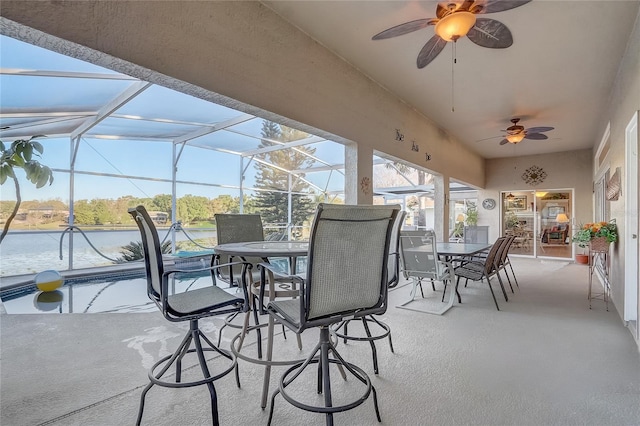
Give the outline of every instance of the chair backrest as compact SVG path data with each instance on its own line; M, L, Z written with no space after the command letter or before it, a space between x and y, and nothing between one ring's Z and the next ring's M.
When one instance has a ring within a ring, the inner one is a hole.
M490 249L489 252L484 260L485 273L487 276L494 272L496 268L496 259L500 252L507 237L499 237L493 244Z
M508 256L508 251L509 253L510 248L516 237L517 236L508 236L505 241L504 246L502 250L499 262L500 265L504 266L505 263Z
M389 249L393 225L400 208L400 205L337 205L320 203L317 208L310 235L307 272L302 316L302 328L333 323L347 315L381 313L386 310L386 304L388 277L387 273Z
M409 232L401 232L400 237L400 242L404 276L407 278L413 277L439 279L441 272L440 265L438 257L435 232L431 230L417 232L413 231Z
M162 277L164 269L160 244L156 228L152 220L143 206L138 206L127 211L133 218L141 233L147 281L147 295L158 303L162 300Z
M215 214L217 242L217 244L233 243L237 242L264 241L264 236L263 225L259 214Z
M259 214L215 214L217 242L217 244L257 241L264 241L264 233L262 221ZM242 265L234 265L230 271L226 268L219 268L219 278L233 284L238 284L240 280L242 269ZM236 261L240 259L231 259L226 255L217 255L216 260L220 264L227 263L232 260ZM245 260L255 265L263 261L261 258L246 258ZM253 271L257 271L256 267Z
M400 230L407 212L401 211L398 214L393 225L390 242L388 268L388 287L391 288L395 287L399 281L400 261L399 242Z
M482 243L486 244L489 240L489 226L465 226L463 235L465 243Z

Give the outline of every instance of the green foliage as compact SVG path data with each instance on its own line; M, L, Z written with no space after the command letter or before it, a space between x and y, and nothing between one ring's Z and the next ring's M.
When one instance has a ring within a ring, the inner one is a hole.
M16 180L15 169L24 169L27 179L39 188L43 187L48 182L50 185L53 181L53 175L50 168L42 164L33 157L40 157L44 151L44 147L38 142L33 140L42 136L43 135L34 136L27 140L23 139L15 140L8 149L0 140L0 185L5 183L8 177Z
M617 226L614 218L610 222L601 222L589 223L582 225L578 231L572 236L572 242L577 243L579 247L586 247L593 238L600 237L605 237L608 243L616 242L618 238Z
M38 188L44 187L47 183L52 184L54 179L52 170L48 167L43 165L35 158L41 156L44 151L44 147L34 139L44 136L38 135L27 139L20 139L13 141L11 145L7 148L4 143L0 140L0 185L4 185L10 177L13 182L15 187L17 200L11 213L4 226L0 239L0 244L4 238L13 220L18 212L21 202L20 186L15 171L17 169L21 169L26 173L26 178Z
M472 202L467 202L467 208L465 212L466 220L465 220L467 225L472 226L476 226L478 222L478 212L476 204Z
M292 149L278 150L257 155L263 162L256 162L256 167L258 171L256 178L256 187L270 190L272 191L260 191L255 198L255 206L265 223L275 223L286 224L288 220L288 204L289 174L284 170L298 170L313 166L314 161L311 156L315 153L315 149L306 147L299 147ZM277 142L287 142L301 139L308 136L308 134L265 120L262 126L262 140L259 148L281 145ZM303 225L313 213L315 205L311 197L297 194L292 194L292 225L297 226ZM304 174L298 177L292 176L291 192L309 192L309 184L303 180ZM274 164L275 168L264 164L264 162Z
M519 226L519 220L515 213L513 212L508 212L505 217L505 225L506 229L510 229L515 228Z
M133 241L128 244L122 247L121 251L122 257L117 258L118 262L127 262L139 260L144 258L144 251L143 246L141 241ZM161 245L161 252L164 254L171 254L171 242L167 241Z

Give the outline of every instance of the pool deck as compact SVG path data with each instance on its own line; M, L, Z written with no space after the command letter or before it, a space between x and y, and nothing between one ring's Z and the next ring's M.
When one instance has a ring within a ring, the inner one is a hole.
M380 375L372 374L371 351L367 343L353 342L337 347L344 357L365 369L376 387L384 425L430 424L441 425L636 425L640 416L640 356L636 343L611 305L608 313L600 300L590 311L586 297L587 273L584 265L513 258L520 285L506 303L496 288L501 310L497 312L486 284L472 283L461 289L462 301L441 317L395 308L408 298L410 287L404 282L390 293L389 311L379 319L391 325L395 354L384 339L377 342ZM152 363L177 347L189 323L169 323L158 312L122 314L49 314L0 315L1 361L0 425L111 425L135 423L140 395L148 382L147 369ZM242 388L237 388L232 373L217 381L221 425L267 425L268 412L259 408L263 368L239 360ZM187 389L153 388L148 395L143 424L166 425L198 425L211 423L208 393L204 386ZM325 417L293 408L279 396L276 402L273 425L323 425ZM336 424L363 426L376 424L371 397L361 407L336 415ZM278 329L277 349L285 357L300 357L295 338L283 339ZM211 318L201 321L201 329L216 342L223 319ZM317 332L309 329L302 334L304 355L317 343ZM414 303L439 303L442 288L435 294L427 284L424 298ZM224 329L221 345L226 348L237 330ZM283 368L274 366L270 388L273 392ZM356 384L336 378L336 399L340 394L337 388ZM256 348L253 338L247 340L247 351ZM313 378L309 378L312 398L316 398ZM192 367L187 374L198 375L199 369Z

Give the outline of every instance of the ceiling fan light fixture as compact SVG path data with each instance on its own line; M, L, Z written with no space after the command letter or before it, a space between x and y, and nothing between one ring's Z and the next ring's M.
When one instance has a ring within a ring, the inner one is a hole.
M444 17L437 22L435 26L435 33L446 41L455 41L461 37L465 36L476 23L476 15L468 11L457 11L459 12L454 12Z
M525 134L523 133L520 133L516 134L511 134L506 136L506 138L509 143L516 144L520 142L524 139Z

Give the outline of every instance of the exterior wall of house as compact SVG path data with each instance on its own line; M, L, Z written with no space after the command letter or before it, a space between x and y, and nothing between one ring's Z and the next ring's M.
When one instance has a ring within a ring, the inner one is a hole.
M0 15L12 21L91 49L81 48L39 34L37 38L20 28L4 28L11 36L146 80L215 101L266 118L286 118L292 126L302 129L322 129L327 137L340 142L354 142L370 151L377 150L478 187L484 186L484 159L471 151L428 119L258 2L196 2L90 1L78 2L5 0ZM397 129L404 137L404 141L396 141ZM420 147L418 152L411 150L413 141Z
M622 194L617 201L611 201L609 205L611 218L615 218L619 231L620 239L613 249L611 269L612 297L619 314L623 315L625 279L624 262L633 262L640 263L640 259L628 259L625 255L625 216L630 215L632 219L639 221L638 211L629 211L626 204L625 187L626 164L625 153L625 130L633 116L640 111L640 13L636 20L635 27L630 38L625 55L622 59L615 84L608 100L608 111L599 124L600 139L606 128L610 123L610 150L602 162L602 168L609 168L612 175L619 166L622 173ZM635 335L636 340L640 347L640 336ZM594 174L598 174L602 170L595 170ZM596 155L595 149L592 156Z
M592 204L592 194L593 190L592 179L592 153L590 149L540 155L507 158L491 159L487 160L487 166L486 187L478 192L479 210L478 225L489 225L490 232L489 237L491 242L500 236L500 207L500 191L530 191L536 189L574 189L574 206L572 211L575 218L575 223L585 223L591 221L593 209ZM524 171L534 165L540 167L548 174L543 183L535 187L526 184L521 177ZM492 210L485 210L480 203L484 198L491 198L497 201L498 207Z

